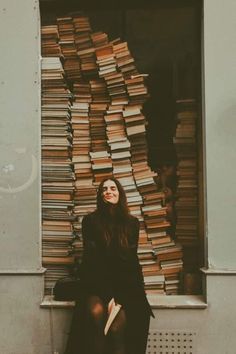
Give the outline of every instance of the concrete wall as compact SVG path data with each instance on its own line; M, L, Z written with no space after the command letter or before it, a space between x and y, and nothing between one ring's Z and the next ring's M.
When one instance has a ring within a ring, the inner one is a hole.
M40 71L39 50L40 46L39 37L39 13L37 3L31 0L20 2L16 0L0 0L0 41L1 45L0 68L0 90L1 140L0 159L1 163L0 170L1 217L0 244L1 253L0 262L0 270L6 270L26 269L35 270L40 268L40 241L39 237L40 225L40 102Z
M50 353L48 333L48 314L41 310L39 306L43 296L43 273L41 268L40 209L40 69L40 31L38 2L30 0L0 0L0 139L0 248L1 252L0 261L0 354L30 353ZM44 349L40 348L43 342Z
M0 0L0 44L1 48L0 65L0 203L0 250L0 354L51 354L52 340L50 334L50 309L39 308L43 295L43 272L41 268L40 211L40 95L39 87L40 73L40 57L39 16L38 1L28 0ZM199 309L163 308L155 310L157 316L151 323L151 330L188 330L196 332L196 354L234 354L236 345L235 326L236 313L233 294L236 294L235 221L235 195L236 189L234 185L236 170L234 166L236 142L234 138L236 129L235 116L235 29L233 24L236 11L236 1L229 0L222 6L222 0L205 0L204 9L204 72L206 160L208 251L209 269L205 271L207 301L208 305L207 309ZM54 309L55 348L62 354L69 326L71 309Z
M236 190L235 186L236 174L236 169L234 164L236 147L236 125L235 121L236 103L235 99L236 91L236 84L234 79L236 67L235 54L236 54L235 17L232 12L235 12L236 4L234 0L228 0L223 7L221 0L205 0L205 7L204 31L205 91L206 152L207 187L208 221L208 236L209 266L214 268L229 269L236 269L235 244L235 240L236 220L235 216L236 206Z

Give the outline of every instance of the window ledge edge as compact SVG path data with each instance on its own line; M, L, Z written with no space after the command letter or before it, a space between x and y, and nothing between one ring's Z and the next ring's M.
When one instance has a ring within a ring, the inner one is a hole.
M147 298L153 310L154 309L204 309L208 306L203 295L147 295ZM57 308L61 309L66 308L72 308L76 305L74 301L56 301L53 296L49 295L45 295L40 305L41 308Z
M148 300L150 304L153 309L157 308L161 309L164 308L169 309L167 308L182 309L204 309L208 306L203 295L160 295L156 296L152 295L147 295Z

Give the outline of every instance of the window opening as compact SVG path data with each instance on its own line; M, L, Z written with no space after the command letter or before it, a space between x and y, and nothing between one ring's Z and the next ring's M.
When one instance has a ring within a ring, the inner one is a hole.
M56 279L68 274L73 267L75 259L80 261L82 252L81 231L82 216L95 209L96 187L103 176L115 175L120 178L126 190L131 211L141 222L139 256L143 271L147 293L162 294L196 294L201 292L199 270L200 261L199 252L201 242L199 236L199 194L198 157L201 152L199 147L200 105L200 42L199 7L190 6L170 7L119 9L115 11L109 9L80 11L75 5L71 7L72 12L62 6L55 11L55 2L41 2L42 24L42 197L43 222L43 264L47 269L45 280L45 293L49 295Z

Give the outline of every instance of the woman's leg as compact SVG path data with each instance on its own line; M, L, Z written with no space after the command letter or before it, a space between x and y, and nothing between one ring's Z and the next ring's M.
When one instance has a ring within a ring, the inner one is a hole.
M88 353L91 354L104 354L105 348L105 343L104 328L107 315L107 311L104 303L99 296L91 296L87 299L86 308L85 330L88 343L87 343L89 348Z
M121 309L117 315L109 330L108 334L110 347L109 354L125 354L125 335L126 321L126 317L124 309Z

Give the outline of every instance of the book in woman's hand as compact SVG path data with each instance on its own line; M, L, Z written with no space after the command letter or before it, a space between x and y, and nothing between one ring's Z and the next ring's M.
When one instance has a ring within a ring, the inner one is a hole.
M121 305L115 302L114 298L112 298L109 303L108 306L108 317L104 330L104 334L107 335L109 329L115 318L119 312L120 308L121 310Z

